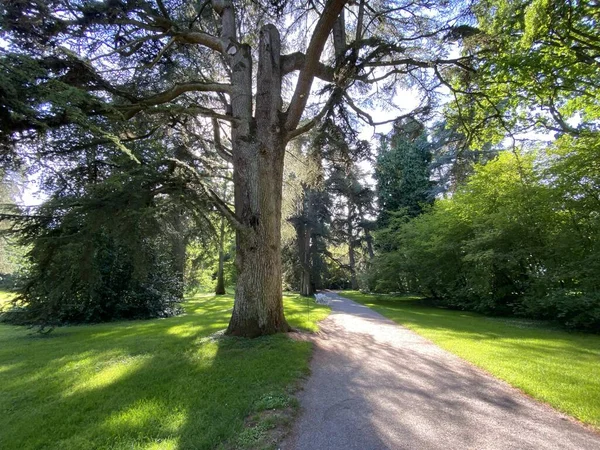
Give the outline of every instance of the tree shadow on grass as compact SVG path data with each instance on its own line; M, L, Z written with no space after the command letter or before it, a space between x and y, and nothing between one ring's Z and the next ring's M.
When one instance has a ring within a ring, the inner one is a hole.
M226 326L230 308L226 301L216 301L208 305L189 304L186 316L162 320L146 321L57 329L52 339L42 339L29 336L5 342L13 347L0 353L0 448L39 449L151 448L210 449L242 430L244 418L265 393L284 391L305 369L311 344L292 341L283 335L251 340L209 336Z
M570 351L594 354L600 356L600 335L562 330L540 321L536 326L527 327L519 326L519 323L512 323L504 318L490 317L471 312L439 308L434 306L425 299L421 300L389 300L378 298L374 300L365 300L364 304L383 314L387 317L407 325L413 325L423 328L435 330L447 330L453 333L459 333L483 339L509 338L519 340L545 340L553 342L549 349L563 346Z

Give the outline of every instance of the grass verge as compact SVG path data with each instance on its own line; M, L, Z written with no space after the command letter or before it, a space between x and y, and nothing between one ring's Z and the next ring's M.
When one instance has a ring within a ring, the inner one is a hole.
M0 312L4 309L2 308L8 307L15 294L11 292L1 291L0 292Z
M473 313L436 308L419 301L418 297L398 297L369 295L349 290L342 295L365 305L416 332L443 348L480 367L537 399L546 402L555 408L595 427L600 429L600 336L556 330L542 323L529 320L490 318Z
M56 328L50 335L40 336L23 327L0 325L0 449L213 449L228 443L227 447L257 448L270 445L264 434L247 432L247 418L261 411L294 407L290 391L308 370L311 343L294 341L283 334L251 340L214 336L216 332L226 327L232 308L232 296L197 295L187 301L185 315L168 319ZM306 312L306 301L297 296L285 295L286 318L293 327L315 330L317 321L328 315L328 308L312 304L309 317ZM260 419L261 432L277 425L274 420ZM242 441L235 437L247 435Z

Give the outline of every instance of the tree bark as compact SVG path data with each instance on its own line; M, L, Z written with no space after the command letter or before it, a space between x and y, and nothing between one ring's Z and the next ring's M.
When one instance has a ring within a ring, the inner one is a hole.
M224 248L225 226L225 220L222 216L220 220L219 241L219 256L217 276L217 283L215 291L215 295L225 295L226 293L224 277Z
M356 275L356 262L355 253L354 230L352 222L354 215L354 207L351 205L349 205L348 222L348 234L349 256L349 263L351 279L351 289L356 290L358 289L358 283Z
M354 243L351 241L349 244L349 263L351 275L351 286L352 290L358 290L359 287L356 275L356 267L355 254Z
M186 258L187 240L185 231L184 216L183 211L179 210L173 214L173 227L175 231L172 243L172 256L174 265L176 268L176 273L179 283L178 296L183 299L184 291L184 279Z
M233 57L232 76L234 83L241 90L231 95L233 116L240 119L240 124L232 129L234 194L235 212L243 227L238 229L236 235L236 264L238 275L233 313L227 330L228 334L249 337L290 331L284 316L282 295L281 236L281 208L285 144L282 124L281 103L281 62L279 33L273 25L265 25L260 34L255 119L252 118L252 65L249 46L238 45L239 49Z
M368 228L364 228L365 238L366 243L367 245L367 249L370 261L374 259L373 240L372 236Z

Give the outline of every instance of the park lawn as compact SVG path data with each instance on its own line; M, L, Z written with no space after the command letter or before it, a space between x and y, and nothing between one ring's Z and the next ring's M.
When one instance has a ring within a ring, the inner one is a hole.
M244 429L244 418L263 409L284 408L295 404L289 394L301 377L307 374L311 343L295 341L284 335L269 336L252 340L210 336L227 326L233 302L231 296L219 297L205 294L192 297L185 304L186 314L174 318L57 328L49 335L39 335L24 327L0 325L0 449L212 449L227 443L227 448L249 446L260 440L264 428ZM293 327L315 330L317 321L327 316L329 308L312 303L309 316L306 310L306 299L287 294L284 299L287 319Z
M341 295L365 305L414 331L443 348L474 364L537 399L546 402L555 408L595 427L600 429L600 335L561 331L539 322L519 319L492 318L472 313L431 307L416 297L398 297L370 295L348 290Z
M4 291L0 291L0 312L5 307L9 306L10 302L14 297L14 293Z

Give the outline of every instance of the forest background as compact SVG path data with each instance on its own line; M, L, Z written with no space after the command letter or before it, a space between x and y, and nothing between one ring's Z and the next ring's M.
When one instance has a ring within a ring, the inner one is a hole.
M229 331L247 336L287 330L281 304L281 286L309 296L319 289L359 289L371 292L417 293L444 307L551 320L571 328L600 331L600 199L599 80L600 44L597 2L483 0L475 2L327 2L321 3L273 2L264 7L252 2L209 2L198 10L177 2L119 3L111 14L105 4L3 4L1 76L3 245L0 261L4 284L19 291L13 308L2 314L5 321L46 326L68 323L177 315L185 292L196 289L235 290L236 302ZM35 207L18 206L19 184L33 178L38 184L45 200ZM300 52L280 55L279 31L268 23L280 24L290 42L303 41ZM234 92L242 85L252 101L238 104ZM240 73L238 57L258 67ZM262 57L269 52L283 58L269 66ZM369 125L373 138L366 141L361 122ZM252 23L261 23L261 33L252 33ZM391 131L375 133L387 124Z

